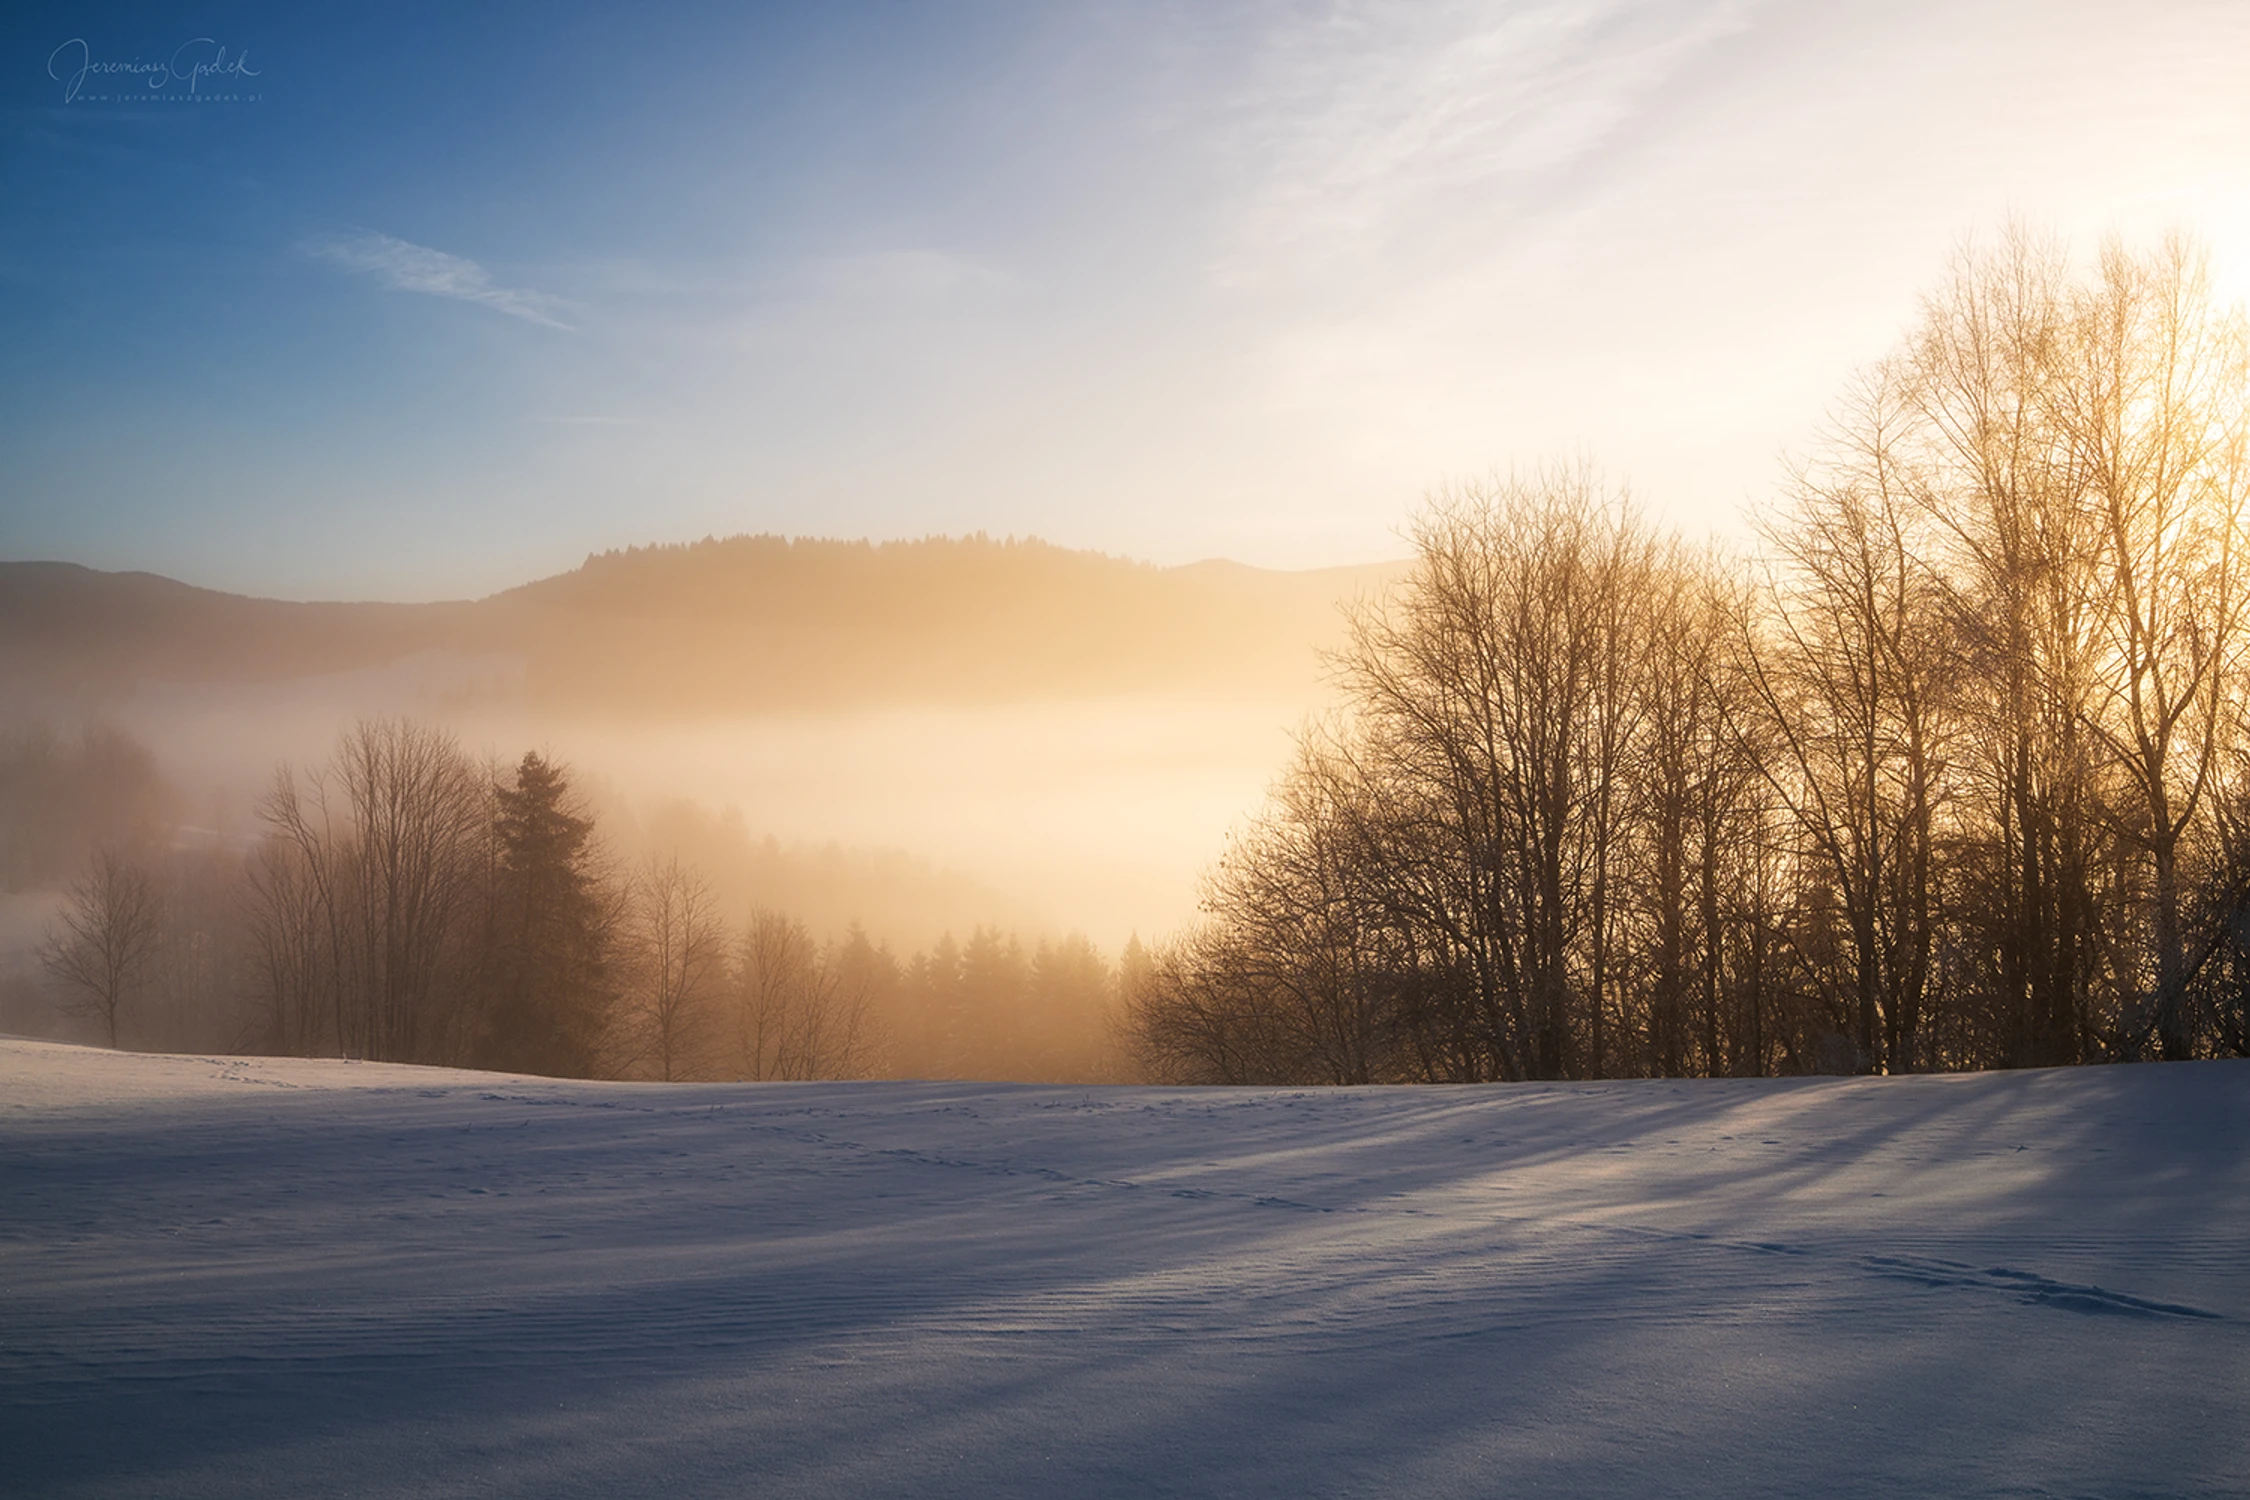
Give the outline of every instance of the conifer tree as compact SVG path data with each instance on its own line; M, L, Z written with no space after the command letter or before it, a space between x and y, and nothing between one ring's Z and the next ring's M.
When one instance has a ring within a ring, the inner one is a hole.
M557 1076L583 1076L595 1071L608 997L607 981L615 912L599 877L592 820L572 810L567 772L535 752L527 752L518 766L514 785L496 788L498 864L487 1027L481 1059L485 1066Z

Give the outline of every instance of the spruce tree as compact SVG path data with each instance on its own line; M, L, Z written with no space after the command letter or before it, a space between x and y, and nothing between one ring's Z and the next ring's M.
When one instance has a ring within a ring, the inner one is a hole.
M497 787L496 837L498 848L496 928L486 1036L480 1060L488 1067L556 1076L585 1076L595 1071L605 1015L613 912L598 879L592 820L572 811L566 771L532 751L518 765L514 786Z

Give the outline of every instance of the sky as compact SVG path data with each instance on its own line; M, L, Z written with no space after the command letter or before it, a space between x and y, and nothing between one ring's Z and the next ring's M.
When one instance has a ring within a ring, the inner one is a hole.
M1852 375L1894 343L1963 241L2019 219L2091 248L2102 234L2201 233L2230 291L2250 286L2250 5L1963 0L1335 4L906 0L604 8L563 0L537 6L164 4L9 8L0 48L0 559L58 558L281 597L436 598L485 594L618 546L747 532L890 537L986 530L1176 563L1214 555L1289 568L1394 558L1420 497L1449 480L1560 457L1592 459L1690 535L1734 535Z

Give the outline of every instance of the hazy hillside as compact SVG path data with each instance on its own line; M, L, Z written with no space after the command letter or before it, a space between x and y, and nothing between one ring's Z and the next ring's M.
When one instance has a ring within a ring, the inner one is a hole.
M0 563L0 816L29 807L0 842L24 845L50 811L69 826L15 883L44 889L106 838L84 807L122 801L50 771L113 727L149 750L171 819L239 839L259 831L254 804L280 764L323 765L340 731L363 717L404 715L438 724L503 767L536 746L573 767L627 857L679 848L711 878L737 918L755 903L780 906L828 931L855 919L905 951L984 922L1056 934L1076 927L1113 950L1132 932L1166 932L1193 913L1195 878L1288 755L1288 734L1324 701L1318 650L1343 638L1342 600L1382 586L1387 567L1284 573L1216 561L1167 569L1045 544L972 538L878 544L746 537L600 554L574 570L475 601L425 604L299 603L234 596L154 576L50 563ZM736 821L737 838L686 837L663 810L686 804Z
M475 607L459 604L298 603L236 596L141 572L109 573L61 562L0 562L0 689L15 697L43 700L115 693L145 682L266 681L352 670L451 643Z
M144 574L111 574L59 563L0 563L0 690L39 703L124 695L142 684L268 682L361 670L427 652L506 661L533 704L586 711L698 716L790 707L1013 702L1145 693L1301 692L1317 673L1317 649L1341 638L1340 600L1381 585L1385 566L1282 574L1219 561L1167 569L1041 543L968 538L873 544L759 536L602 553L575 570L474 602L409 605L300 603L239 597Z

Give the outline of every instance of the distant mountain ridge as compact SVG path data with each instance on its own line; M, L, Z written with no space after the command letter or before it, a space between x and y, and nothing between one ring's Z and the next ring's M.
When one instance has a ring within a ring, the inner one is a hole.
M508 660L520 668L521 691L542 707L669 716L902 703L987 703L1150 693L1300 693L1319 673L1319 652L1344 639L1343 602L1381 589L1400 564L1283 573L1220 561L1166 568L1032 541L978 536L883 543L747 536L597 553L576 569L474 601L419 604L289 602L228 594L145 573L107 573L59 562L0 563L0 688L22 702L100 700L148 683L270 682L371 668L426 652Z

